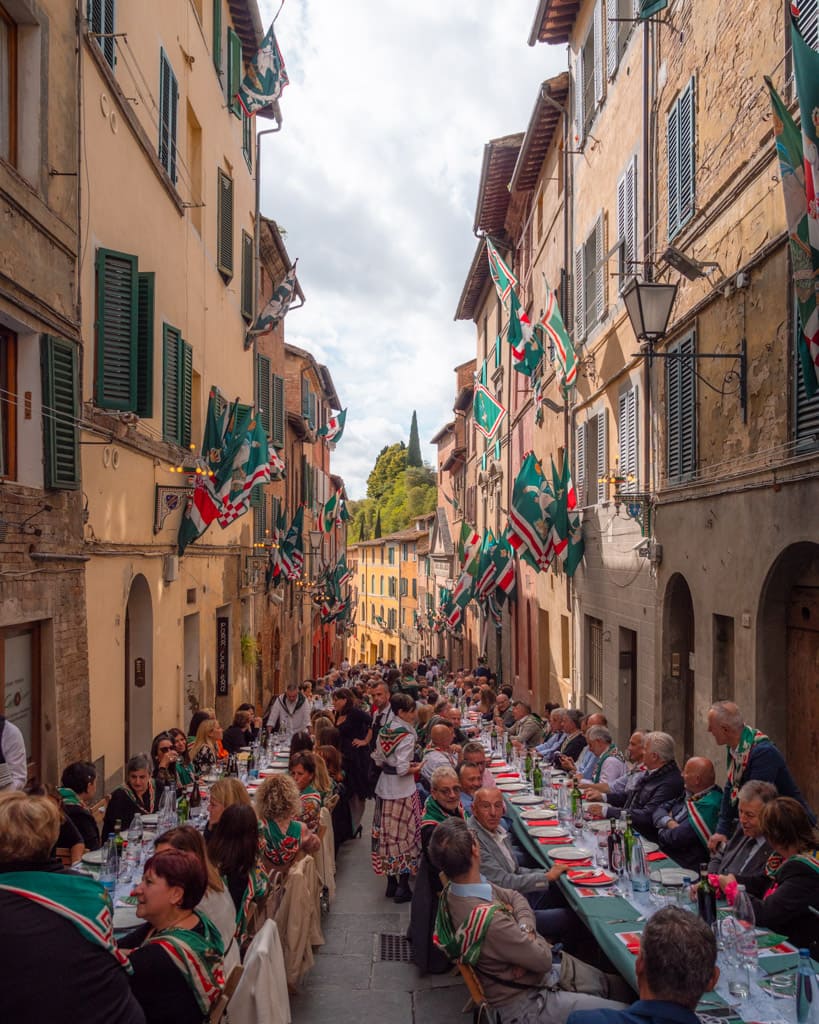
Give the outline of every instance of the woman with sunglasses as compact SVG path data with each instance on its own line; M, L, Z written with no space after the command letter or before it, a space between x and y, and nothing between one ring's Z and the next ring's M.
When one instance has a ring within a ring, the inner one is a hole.
M193 785L197 777L190 758L188 742L185 734L180 728L172 728L167 731L173 745L173 749L177 756L176 763L176 774L178 782L183 786L189 786Z

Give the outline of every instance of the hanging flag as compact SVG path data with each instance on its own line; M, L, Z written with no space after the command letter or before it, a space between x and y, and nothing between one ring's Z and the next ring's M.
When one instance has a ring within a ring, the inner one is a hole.
M281 551L286 532L286 514L282 504L279 510L276 520L272 524L270 548L268 554L268 564L265 575L265 593L269 592L271 588L279 585L284 578L281 555Z
M452 506L453 510L457 513L460 508L458 501L439 490L439 494Z
M329 443L336 443L341 439L344 429L346 421L347 410L343 409L336 416L330 417L326 425L320 428L317 433L317 436L322 437Z
M559 379L564 395L568 395L569 390L576 385L577 375L577 357L564 323L557 301L556 292L550 289L544 274L544 282L547 298L546 306L539 322L546 338L553 347L560 369Z
M352 573L347 566L346 555L342 552L334 571L334 579L338 587L340 587L349 582L352 578Z
M349 512L347 506L347 501L342 495L339 500L339 511L337 519L338 524L339 523L349 522L350 518Z
M551 527L548 510L554 496L544 475L539 461L531 451L525 458L514 484L509 519L510 542L523 557L539 571L545 571L551 563L553 552L550 542Z
M802 137L793 119L773 86L771 79L766 76L765 81L768 87L774 112L773 124L785 205L786 219L790 241L794 287L799 311L800 329L797 344L807 396L812 397L819 389L819 313L817 309L816 281L808 227L808 207L805 186L805 170Z
M289 83L289 79L280 50L275 37L274 26L271 24L262 44L247 69L247 73L237 93L238 100L246 114L250 116L272 105L281 95L284 89Z
M281 547L281 562L284 573L288 580L296 580L301 578L304 560L302 532L303 527L304 505L298 507Z
M487 236L486 245L490 274L495 285L498 295L503 303L507 304L519 282L512 271L504 261L489 238Z
M566 507L568 511L569 531L569 542L563 554L565 573L571 577L582 560L584 553L584 545L581 514L578 507L577 495L570 473L569 461L564 455L564 461L562 477L562 488Z
M319 517L319 526L322 533L331 533L335 523L338 499L338 491L329 497L325 504L322 512Z
M494 437L506 412L502 405L495 399L483 384L479 383L475 385L473 404L473 416L476 429L480 431L487 440L491 441Z
M270 482L271 477L267 435L260 418L256 417L250 423L244 440L234 460L234 471L231 478L231 486L229 494L223 498L219 516L219 524L224 528L231 524L248 510L252 489Z
M639 19L643 21L658 13L666 8L668 4L668 0L639 0Z
M457 547L459 566L462 566L477 553L481 540L480 534L464 519L461 524L460 534ZM445 588L441 588L441 600Z
M496 543L493 531L489 528L485 530L479 554L477 574L475 589L475 596L480 600L485 600L494 588L496 569L493 556L496 548Z
M509 542L507 532L498 541L493 554L493 560L495 567L495 592L499 592L505 597L512 599L516 588L516 565L514 552Z
M256 320L246 334L245 343L245 348L249 347L254 335L266 333L274 329L287 313L293 301L297 286L297 268L298 259L296 259L282 281L274 291L267 303L258 315Z

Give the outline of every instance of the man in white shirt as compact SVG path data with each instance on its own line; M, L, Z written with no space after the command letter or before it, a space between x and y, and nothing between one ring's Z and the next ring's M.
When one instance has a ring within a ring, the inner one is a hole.
M0 790L7 789L22 790L27 780L27 757L23 736L19 728L0 714Z
M430 732L431 747L424 755L421 767L421 775L429 784L435 769L444 766L454 769L457 763L457 754L451 749L453 736L453 729L448 725L441 723L433 726Z
M617 779L626 774L627 769L623 757L614 745L612 736L607 727L600 725L593 725L586 734L588 748L594 753L594 763L588 776L582 776L581 786L591 783L605 783L610 787Z
M274 730L278 727L281 731L285 731L292 735L300 731L308 731L310 724L310 705L303 693L300 693L298 684L292 681L287 684L285 694L277 696L273 701L265 725Z

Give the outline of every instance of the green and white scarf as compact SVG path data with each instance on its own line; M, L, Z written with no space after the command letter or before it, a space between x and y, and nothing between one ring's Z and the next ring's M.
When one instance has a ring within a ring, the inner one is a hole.
M448 897L451 883L447 883L440 896L433 934L433 943L443 950L451 960L474 967L479 960L484 942L493 918L497 912L508 913L507 907L498 902L486 903L475 906L456 930L448 904Z
M722 791L715 786L691 798L687 798L685 802L691 824L706 849L717 822L720 810Z
M730 798L732 806L737 806L738 796L753 748L757 743L770 740L768 736L758 730L746 725L743 729L735 751L728 748L727 755L727 783L730 788Z
M73 789L66 787L59 787L58 791L63 801L66 806L83 806L82 802L77 793Z
M592 783L599 783L604 762L612 756L623 762L623 757L616 747L612 745L605 751L601 755L594 769L592 779Z
M463 810L459 804L458 808L456 812L448 812L431 796L426 799L421 822L421 827L439 824L451 817L464 819Z
M158 944L168 955L176 968L182 973L194 996L203 1014L208 1013L224 988L223 960L224 948L220 933L206 915L193 911L205 927L203 934L185 928L172 928L149 933L142 945Z

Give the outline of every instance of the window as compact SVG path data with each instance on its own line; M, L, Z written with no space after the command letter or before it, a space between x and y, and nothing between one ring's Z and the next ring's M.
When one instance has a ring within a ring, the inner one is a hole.
M603 701L603 621L586 615L587 633L588 671L588 684L587 695L599 703Z
M187 448L191 440L192 375L192 348L182 337L179 329L166 323L163 326L163 438L167 441Z
M608 78L614 77L625 52L635 21L636 13L635 9L636 5L635 0L606 0L607 34L606 32L607 64Z
M187 101L187 162L190 179L190 199L191 205L189 212L192 224L201 237L202 233L204 196L203 189L202 127L190 103Z
M161 48L160 55L159 122L159 131L158 154L160 162L167 172L174 186L177 180L177 120L179 92L177 80L165 51Z
M580 507L606 501L608 496L608 484L599 480L608 472L608 447L607 411L603 410L577 427L576 432L575 461L575 484Z
M375 577L374 573L371 577L371 591L374 595L376 587L375 582Z
M265 540L266 534L267 512L267 499L262 487L256 486L252 488L250 495L250 504L253 509L253 536L255 544L262 544Z
M213 63L217 74L221 75L223 66L222 55L222 0L213 0L212 37L212 51Z
M669 348L669 354L678 353L675 357L666 359L667 474L669 480L681 480L691 475L696 468L696 383L694 359L682 357L695 354L695 338L693 334L681 340L676 346Z
M152 416L154 287L154 274L139 273L137 256L99 248L96 261L97 289L96 360L95 402L101 408L135 412L142 417Z
M810 2L798 4L800 13L797 19L797 23L800 33L807 45L813 49L819 49L819 4L814 0L810 0Z
M395 565L395 549L393 546L389 546L387 550L388 552L388 565Z
M607 262L605 256L604 222L602 213L597 219L593 228L583 244L575 250L575 340L578 344L604 318L606 301L606 276Z
M668 113L667 120L667 148L668 238L673 238L690 219L694 212L696 139L695 134L695 81L693 77L682 91Z
M17 445L16 441L17 385L17 336L0 325L0 478L16 478L16 455Z
M405 578L401 578L399 588L401 597L406 597L408 594L409 581Z
M271 431L271 380L270 359L262 354L256 354L256 391L257 405L262 426L269 438Z
M77 489L80 485L80 471L78 437L76 422L79 409L78 351L76 345L69 341L44 335L42 351L42 383L45 487L59 489Z
M242 275L241 284L241 313L247 322L253 320L254 302L254 240L252 236L242 229L242 240L241 255L242 259L241 268Z
M91 34L97 37L96 41L100 48L106 61L113 70L116 62L116 41L114 37L115 30L115 0L88 0L88 29Z
M285 418L284 378L274 374L272 378L272 406L271 429L271 443L278 448L284 448Z
M637 273L638 246L637 215L637 164L636 156L630 160L625 172L618 181L617 190L617 226L619 287L621 292L630 278Z
M242 65L242 51L241 40L232 28L228 27L227 34L227 54L228 58L227 75L227 100L229 108L235 116L241 117L242 109L238 99L238 92L241 85Z
M606 0L597 0L595 7L593 24L589 30L582 47L578 52L575 63L575 132L576 142L581 146L595 115L597 107L603 100L605 87L605 77L603 71L603 5Z
M392 597L396 597L396 581L395 577L388 577L388 596Z
M621 491L639 491L639 431L638 408L638 388L635 386L620 394L618 406L619 473L626 479L620 487Z
M242 127L242 152L249 171L252 175L253 165L253 118L248 115L242 107L241 111Z
M394 630L396 627L396 609L389 609L388 612L387 623L387 627Z
M219 168L217 172L217 268L226 281L232 280L234 265L232 242L233 236L233 180L226 172Z
M3 7L0 5L0 157L12 164L16 164L17 150L17 27Z
M414 599L417 598L417 579L413 577L412 584L412 596Z
M733 617L717 614L713 614L713 641L712 648L713 654L712 695L711 700L715 702L725 700L732 701L735 695L734 680L734 621Z
M384 596L384 578L383 573L379 578L379 592L380 596Z

